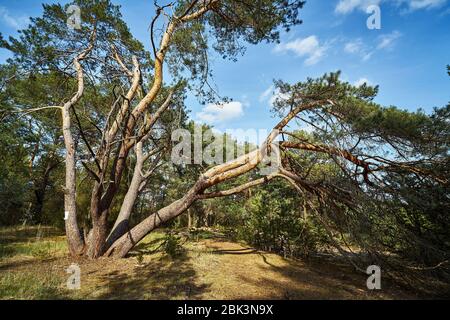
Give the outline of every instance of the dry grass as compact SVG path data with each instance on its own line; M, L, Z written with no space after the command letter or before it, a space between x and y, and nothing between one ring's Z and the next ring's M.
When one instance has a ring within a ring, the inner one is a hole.
M0 299L185 299L399 299L405 299L413 297L383 282L383 290L375 292L366 289L366 277L345 266L315 261L301 261L285 259L277 255L258 251L245 245L229 241L222 237L203 237L184 243L182 253L174 259L162 252L156 251L164 235L161 231L148 236L131 254L129 258L120 260L100 259L95 261L82 259L74 260L66 256L65 238L56 230L49 228L41 229L41 236L36 239L37 228L0 229ZM81 269L81 290L66 290L66 283L68 276L65 269L72 263L78 263Z

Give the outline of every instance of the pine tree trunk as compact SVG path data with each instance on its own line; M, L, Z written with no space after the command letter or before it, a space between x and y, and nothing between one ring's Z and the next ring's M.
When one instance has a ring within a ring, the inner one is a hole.
M160 226L161 224L174 218L182 214L195 202L198 191L202 188L201 183L196 183L188 192L184 197L159 210L148 217L116 241L105 254L107 256L111 256L117 258L122 258L126 256L131 249L149 233Z
M118 217L106 242L105 249L107 249L118 239L128 231L129 227L129 219L132 213L133 208L136 201L139 195L141 185L145 178L142 175L143 165L143 161L139 161L139 158L134 169L133 177L122 204Z
M107 235L107 215L104 211L98 219L93 222L93 227L90 232L88 236L87 242L86 256L92 259L98 258L102 256L104 252L106 239Z
M63 122L63 132L66 151L65 158L65 176L64 215L66 232L69 251L71 255L81 255L84 245L83 240L79 231L76 212L76 169L75 146L71 131L70 110L71 105L65 105L62 112Z

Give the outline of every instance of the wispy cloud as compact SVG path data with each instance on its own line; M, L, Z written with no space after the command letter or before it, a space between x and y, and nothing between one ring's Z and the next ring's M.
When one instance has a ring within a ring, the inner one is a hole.
M348 14L356 10L360 10L365 12L370 5L390 4L399 7L408 9L409 11L413 11L423 9L429 9L441 7L443 5L448 1L446 0L339 0L335 8L335 12L338 14Z
M377 46L377 49L389 49L393 47L397 39L401 37L401 33L398 31L392 31L394 32L388 34L380 35L379 40L379 42Z
M406 2L409 4L409 8L413 10L423 9L436 8L441 6L447 2L447 0L412 0L406 1L408 0L404 0L401 2Z
M348 53L361 53L359 52L363 51L363 44L361 39L356 39L358 40L351 41L345 44L344 50Z
M358 9L364 11L371 5L379 5L381 2L381 0L340 0L336 6L335 8L335 12L339 14L347 14L352 12L356 9Z
M263 102L268 100L273 95L274 91L274 86L272 85L269 87L263 92L261 94L259 97L259 102L263 103Z
M286 100L289 99L289 95L281 93L278 88L276 88L272 85L264 91L259 97L259 102L262 103L266 102L269 106L274 106L275 102L282 100Z
M377 51L386 50L391 50L395 45L397 41L402 35L399 31L395 30L393 32L385 34L380 35L377 39L375 44L365 44L361 38L351 40L345 43L344 48L344 52L352 55L356 55L360 57L362 61L366 61L370 59Z
M244 115L244 103L237 101L227 102L229 103L219 104L207 104L202 110L202 111L197 113L196 115L199 120L212 124L217 123L222 123L231 120L239 118Z
M306 38L298 38L292 41L285 43L278 44L275 48L275 52L286 52L290 51L296 54L297 56L306 58L304 62L306 66L307 65L313 65L317 63L324 57L327 50L327 46L320 43L318 38L314 34Z
M26 27L30 21L28 17L23 15L21 16L14 16L4 7L0 7L0 21L1 23L10 27L17 30L22 29Z
M353 54L360 56L363 61L366 61L370 59L373 53L367 45L365 45L361 38L347 42L344 46L344 50L346 53Z

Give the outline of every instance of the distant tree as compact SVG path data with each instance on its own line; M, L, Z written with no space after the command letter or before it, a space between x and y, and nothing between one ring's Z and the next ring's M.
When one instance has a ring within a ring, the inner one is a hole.
M22 203L16 206L15 219L9 223L17 223L18 219L30 223L42 223L42 208L47 190L51 183L51 174L60 162L59 126L54 124L54 115L40 114L34 117L16 113L18 105L25 108L42 105L42 101L48 102L48 88L51 84L50 78L46 78L44 87L35 77L23 77L12 68L3 65L2 74L2 86L0 94L2 98L2 111L1 116L4 120L0 123L5 143L2 155L6 170L10 171L7 183L14 183L19 180L26 191L20 192L9 198L11 200L21 195ZM20 178L10 174L17 171L21 172ZM7 112L12 114L6 118ZM7 191L8 187L1 189Z

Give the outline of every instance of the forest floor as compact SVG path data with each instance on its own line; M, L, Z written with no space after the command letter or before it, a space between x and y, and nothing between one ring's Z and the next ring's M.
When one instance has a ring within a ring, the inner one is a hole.
M407 299L416 298L413 294L407 293L384 281L382 290L372 291L367 289L366 282L367 276L341 263L320 259L296 260L283 258L278 255L257 250L242 243L234 242L219 234L203 233L183 243L178 255L172 258L157 248L161 246L165 234L161 231L152 233L125 259L116 260L106 259L93 260L68 258L65 238L60 231L46 227L0 228L0 299ZM73 262L80 266L81 274L81 286L79 290L68 290L66 282L70 275L65 271Z

